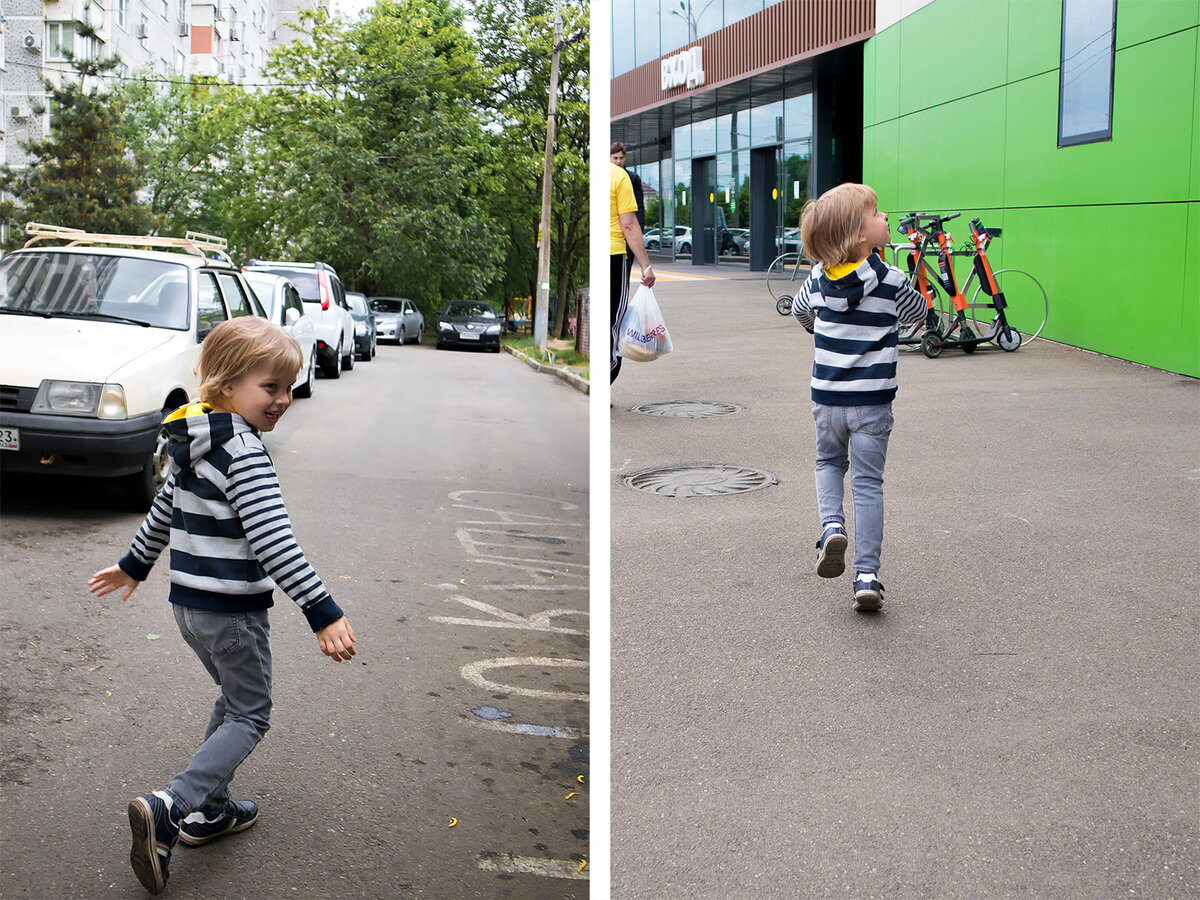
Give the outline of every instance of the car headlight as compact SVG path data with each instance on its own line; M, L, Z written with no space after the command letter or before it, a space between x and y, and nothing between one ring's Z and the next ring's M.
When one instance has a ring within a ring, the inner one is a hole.
M453 326L449 323L443 321L439 321L438 326L440 330L453 330Z
M355 325L355 334L358 336L366 335L368 333L368 329L366 323L362 322L357 322Z
M501 326L498 324L490 326L488 326L485 331L485 334L491 335L492 334L500 334L501 330Z
M103 419L127 419L128 413L124 392L120 385L55 381L42 381L31 407L31 413L95 417Z

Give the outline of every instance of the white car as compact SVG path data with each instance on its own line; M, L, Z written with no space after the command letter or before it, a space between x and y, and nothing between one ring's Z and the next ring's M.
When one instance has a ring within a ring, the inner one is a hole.
M376 324L378 341L394 341L398 344L413 342L420 344L423 338L424 318L412 300L406 298L386 297L371 297L368 304Z
M261 307L229 258L223 239L189 233L185 239L100 235L30 223L25 247L0 258L0 468L7 472L123 477L129 481L130 502L146 508L167 479L169 463L162 423L165 415L199 396L197 368L201 343L212 327L229 318L260 313Z
M293 386L295 397L312 397L318 365L316 343L315 324L306 311L297 289L286 276L248 270L244 275L247 282L261 303L269 320L284 327L299 343L305 363Z
M345 289L335 270L325 263L304 263L252 260L243 270L246 274L262 272L285 276L297 287L306 310L314 321L319 362L326 377L338 379L342 370L353 370L355 359L354 323L345 296Z

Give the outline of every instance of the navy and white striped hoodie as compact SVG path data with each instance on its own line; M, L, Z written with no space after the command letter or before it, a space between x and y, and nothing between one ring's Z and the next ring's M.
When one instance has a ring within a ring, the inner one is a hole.
M136 580L144 581L164 548L170 543L170 602L209 611L232 612L264 609L273 606L272 592L276 584L301 607L314 633L342 617L342 612L296 543L272 462L255 429L237 414L213 411L207 404L190 404L171 414L166 421L172 472L135 537L129 552L118 562L121 569Z
M811 386L813 402L834 407L890 404L897 392L898 322L920 322L926 314L926 300L912 288L903 273L873 253L850 273L834 280L825 275L822 263L815 263L791 310L800 323L816 337Z

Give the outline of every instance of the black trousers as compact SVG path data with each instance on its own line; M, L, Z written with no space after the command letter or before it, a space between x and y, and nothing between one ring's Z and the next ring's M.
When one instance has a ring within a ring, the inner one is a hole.
M611 346L610 369L610 384L615 381L621 366L621 357L617 354L620 323L624 317L628 303L630 268L630 259L623 253L610 255L610 268L611 280L610 285Z

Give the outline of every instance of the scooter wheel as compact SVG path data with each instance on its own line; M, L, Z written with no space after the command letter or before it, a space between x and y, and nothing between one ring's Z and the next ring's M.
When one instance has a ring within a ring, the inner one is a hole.
M923 353L930 359L934 359L941 355L944 345L942 337L935 332L929 331L923 335L920 346Z
M776 306L778 314L785 316L790 315L792 311L793 298L787 295L783 295L778 298Z
M1008 337L1006 337L1006 332L1002 329L997 338L997 342L1002 349L1009 352L1015 351L1021 346L1022 340L1021 334L1015 329L1009 328L1007 332Z
M960 339L962 342L962 349L964 353L973 353L977 348L977 337L973 331L968 327L964 325L961 330Z

